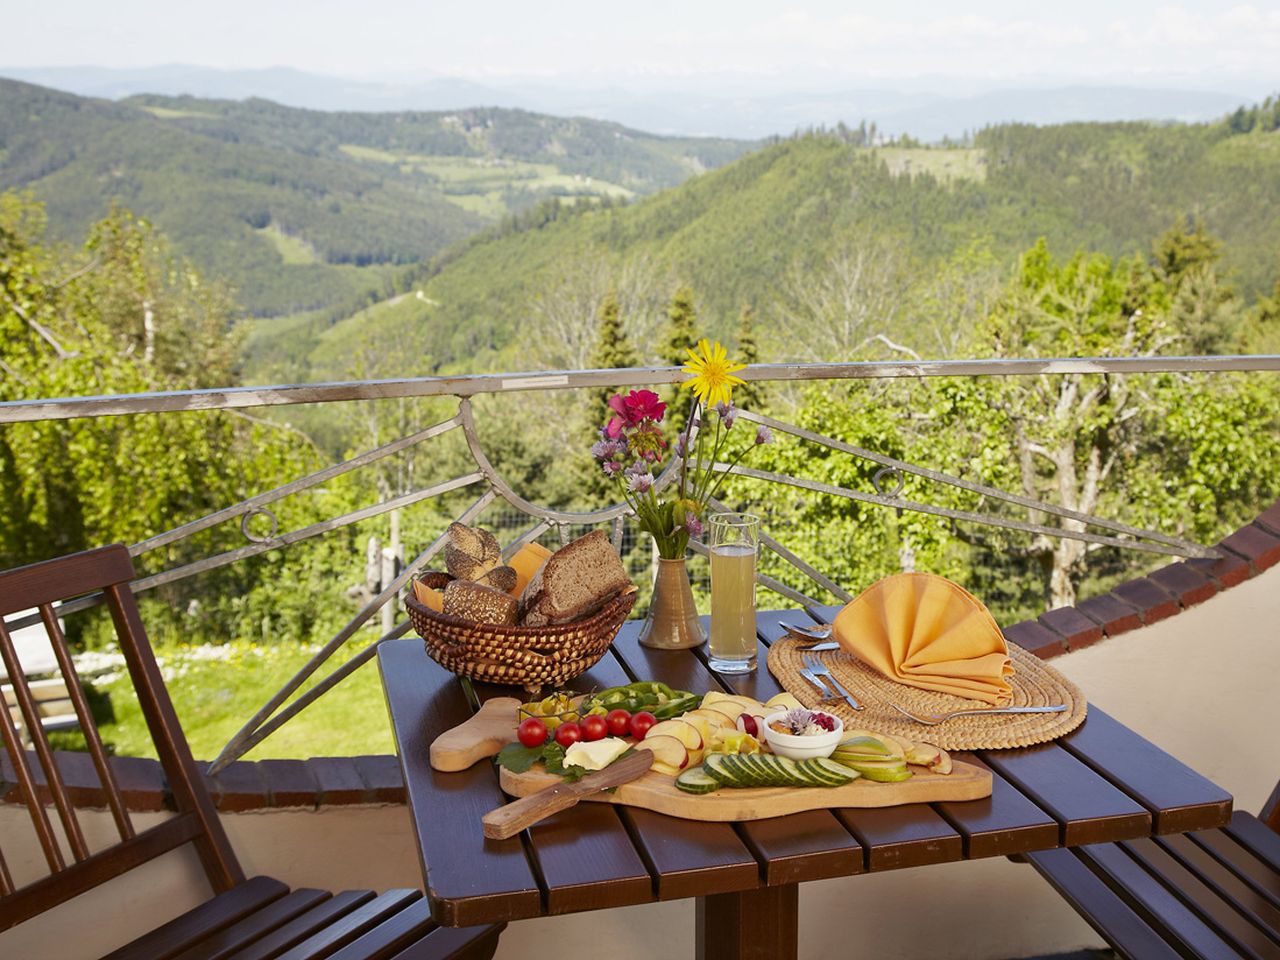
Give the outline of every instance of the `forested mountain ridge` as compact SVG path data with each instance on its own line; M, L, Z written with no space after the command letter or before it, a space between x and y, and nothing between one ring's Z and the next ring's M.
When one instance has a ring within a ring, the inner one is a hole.
M1059 256L1086 249L1116 257L1149 251L1153 238L1182 217L1196 217L1225 244L1220 270L1247 298L1270 291L1280 265L1280 133L1269 130L1238 134L1225 122L1201 125L1073 124L1056 127L1006 126L982 131L970 148L862 147L858 131L800 136L775 144L675 188L626 206L549 219L535 229L506 233L452 258L442 268L424 271L414 295L372 308L323 331L292 329L271 355L292 354L299 365L280 373L300 376L336 374L353 354L394 356L407 374L449 369L525 368L540 358L529 346L546 337L534 324L572 292L618 285L632 289L633 310L659 316L677 284L688 281L695 290L705 330L729 339L742 305L751 305L766 332L824 286L855 304L882 308L878 332L901 335L915 350L936 355L947 351L894 296L951 263L956 275L1014 268L1018 255L1044 236ZM782 335L773 345L784 352L770 359L812 359L795 339ZM640 321L633 333L642 340L654 321ZM875 273L878 298L867 296L868 275ZM410 341L419 349L407 357L394 345ZM266 324L258 330L258 345L271 342ZM839 293L840 284L863 284Z
M338 305L368 290L392 290L391 277L400 265L422 261L500 218L550 197L627 197L656 190L738 155L752 145L745 142L654 137L613 124L554 118L512 110L390 114L331 114L278 106L266 101L205 101L192 98L137 97L123 104L91 99L0 78L0 188L26 188L46 204L52 237L76 243L114 201L150 219L208 275L231 282L246 309L264 316Z

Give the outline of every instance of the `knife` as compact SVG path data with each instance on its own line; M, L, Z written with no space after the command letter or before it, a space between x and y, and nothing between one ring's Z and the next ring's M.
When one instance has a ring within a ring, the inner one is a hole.
M490 811L482 819L484 837L491 839L508 839L524 829L559 811L572 807L585 797L637 779L647 773L655 756L650 750L638 749L633 753L575 782L564 781Z

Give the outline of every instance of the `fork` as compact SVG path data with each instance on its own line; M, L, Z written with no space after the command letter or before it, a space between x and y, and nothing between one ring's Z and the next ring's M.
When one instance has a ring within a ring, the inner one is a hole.
M816 655L806 651L802 656L804 666L812 673L824 679L830 684L831 688L839 694L853 710L858 711L863 709L862 705L848 692Z
M831 689L825 685L819 677L807 668L801 667L799 671L803 678L810 682L819 692L822 700L826 700L839 699L833 695Z
M958 716L998 714L1023 714L1056 713L1065 712L1069 706L1064 704L1048 706L1015 706L957 710L940 714L916 714L890 701L884 701L888 705L909 719L925 725L936 725Z
M826 640L831 637L832 629L831 624L819 624L811 626L798 625L783 621L778 624L789 632L815 640Z

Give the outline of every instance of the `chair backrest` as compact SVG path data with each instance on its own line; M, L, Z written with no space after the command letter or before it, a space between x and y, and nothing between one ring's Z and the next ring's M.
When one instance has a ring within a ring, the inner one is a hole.
M145 632L130 585L135 573L126 546L117 544L0 573L0 656L34 750L26 751L9 710L0 708L0 728L8 764L5 774L16 782L19 800L25 804L49 873L17 887L5 860L3 846L13 836L8 830L0 841L0 930L7 929L188 842L193 843L215 893L229 889L244 879L202 777L193 760ZM131 680L175 803L177 815L140 833L134 830L71 657L53 604L100 591L110 613ZM20 666L6 617L36 607L64 679L120 839L103 849L90 851L40 718L38 702ZM50 802L62 829L57 830L51 817Z

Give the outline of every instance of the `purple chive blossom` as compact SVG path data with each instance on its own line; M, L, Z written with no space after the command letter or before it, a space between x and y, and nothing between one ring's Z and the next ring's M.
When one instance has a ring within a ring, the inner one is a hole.
M731 407L730 403L724 401L720 401L715 404L714 409L717 414L723 419L728 414Z
M737 407L731 403L727 405L722 404L717 406L725 406L725 410L721 415L722 422L726 430L731 430L735 424L739 412Z
M685 521L685 526L691 537L696 539L701 537L703 530L703 525L695 513L691 512L686 512Z
M633 474L628 471L628 478L627 487L630 492L638 494L644 494L649 492L652 487L653 480L650 474L646 473Z
M763 445L772 443L774 439L771 429L765 425L759 425L756 434L754 443L757 445Z
M596 442L591 449L592 456L599 460L603 461L610 458L614 451L614 444L610 441L602 440Z

